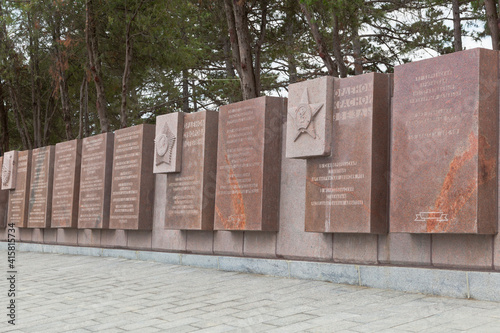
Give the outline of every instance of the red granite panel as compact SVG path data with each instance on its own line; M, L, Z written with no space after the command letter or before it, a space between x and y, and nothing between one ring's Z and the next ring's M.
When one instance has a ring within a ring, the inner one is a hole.
M55 151L55 167L52 204L52 219L51 226L61 228L76 228L77 224L78 214L80 183L81 147L81 140L77 140L79 139L56 144Z
M331 156L307 159L305 231L316 232L361 233L387 233L387 196L388 186L386 176L388 172L388 133L391 86L391 75L371 73L334 81L334 117L332 151Z
M89 228L96 229L108 229L109 223L111 187L112 165L114 138L113 133L105 133L82 139L82 153L79 203L78 228L83 229Z
M165 229L196 230L212 230L214 221L216 167L217 145L218 112L212 111L203 111L184 115L184 121L182 155L182 164L181 173L167 174L167 197L165 223Z
M110 216L110 229L151 230L153 214L154 194L153 156L154 148L154 125L143 124L115 131L114 140L113 167L111 193Z
M492 234L497 232L497 190L498 110L498 52L482 49L473 49L395 67L395 79L392 124L391 196L390 232L427 233L447 233Z
M46 146L48 147L37 148L32 151L32 161L28 215L28 222L27 226L30 228L49 228L51 225L51 217L52 195L54 168L55 146Z

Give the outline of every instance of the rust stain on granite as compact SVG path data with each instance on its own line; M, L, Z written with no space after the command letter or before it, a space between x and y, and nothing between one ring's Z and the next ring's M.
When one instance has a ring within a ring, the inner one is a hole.
M487 159L484 151L491 146L483 135L477 136L470 132L469 137L469 145L467 150L452 160L439 195L436 200L433 211L447 213L448 221L439 221L436 219L431 219L427 220L427 232L434 233L447 232L453 225L452 221L471 197L480 185L494 178L496 173L496 162L495 158ZM468 162L472 160L478 154L480 172L479 179L472 177L464 188L456 190L451 193L451 189L461 168Z

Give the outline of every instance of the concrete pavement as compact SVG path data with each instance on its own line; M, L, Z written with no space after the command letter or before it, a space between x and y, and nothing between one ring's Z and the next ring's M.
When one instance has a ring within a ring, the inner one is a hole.
M113 258L26 252L16 252L16 326L7 324L9 282L4 278L0 284L1 315L0 332L87 332L284 332L500 332L500 303L429 296L323 282L238 273L144 261ZM0 251L1 266L7 276L7 251Z

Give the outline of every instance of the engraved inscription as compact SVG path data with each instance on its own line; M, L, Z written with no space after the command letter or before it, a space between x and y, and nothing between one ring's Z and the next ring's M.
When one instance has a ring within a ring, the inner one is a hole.
M79 199L74 198L75 188L76 184L75 183L77 157L78 141L70 141L68 142L61 143L56 146L55 169L58 171L54 173L54 184L52 202L52 223L57 226L70 227L73 222L73 210L77 208L73 205L74 201Z
M138 126L125 131L115 133L115 150L113 169L113 186L112 190L110 220L117 220L121 223L126 223L132 220L137 220L139 213L139 197L141 165L142 141L142 127Z
M9 201L9 206L8 219L9 223L15 223L17 227L26 227L26 208L29 181L28 176L30 176L28 168L30 151L23 151L19 152L18 159L18 163L16 181L16 189L10 192Z
M334 97L336 100L334 104L334 121L347 121L352 119L363 118L370 116L372 112L373 98L372 89L373 91L373 83L364 83L348 87L336 88L334 92Z
M431 74L416 76L412 82L411 91L412 96L409 100L413 113L409 113L404 123L407 129L407 140L412 141L426 139L438 140L448 136L456 136L461 134L459 124L467 115L467 113L457 113L452 107L443 107L439 108L439 106L446 106L442 102L462 95L462 91L450 80L454 73L450 70L436 72ZM438 103L438 108L434 110L426 108L425 104L430 101L434 103Z
M105 187L106 148L106 141L104 135L99 135L94 137L90 137L83 140L82 145L81 179L80 184L79 224L87 226L97 227L103 218L104 193Z
M318 165L318 172L320 176L311 177L311 182L316 184L320 187L319 190L321 200L314 200L310 201L310 206L356 206L364 204L364 200L357 199L358 186L358 181L364 180L365 175L359 167L358 162L354 161L347 161L349 162L329 163L322 163ZM343 186L343 181L347 180L354 181L354 186Z
M51 161L51 151L54 147L46 147L33 150L32 161L32 167L30 193L29 205L28 226L31 227L45 227L50 218L49 195L49 186L51 167L50 163Z
M204 120L196 120L186 121L184 122L183 141L183 153L187 158L184 160L181 174L169 174L168 179L168 195L170 200L167 209L167 216L171 217L187 215L188 216L196 216L200 215L202 190L201 185L203 174L202 160L204 139L205 124Z

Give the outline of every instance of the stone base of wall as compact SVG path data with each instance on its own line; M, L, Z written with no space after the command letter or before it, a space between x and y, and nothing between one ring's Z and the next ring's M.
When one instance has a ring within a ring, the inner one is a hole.
M470 271L412 267L361 265L345 264L292 260L271 259L191 254L168 252L138 251L123 249L115 249L28 243L17 243L17 251L113 257L140 260L147 260L169 264L193 266L211 269L276 276L288 278L308 279L343 284L357 285L369 287L460 298L466 298L500 302L500 272L490 271ZM7 250L7 242L0 242L0 250Z

